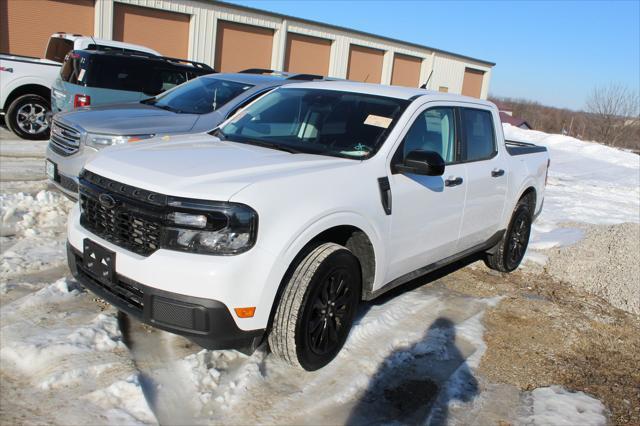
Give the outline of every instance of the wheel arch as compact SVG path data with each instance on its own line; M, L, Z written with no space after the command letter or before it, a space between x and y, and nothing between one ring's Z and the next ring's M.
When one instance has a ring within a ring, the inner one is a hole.
M3 106L3 110L7 110L13 101L14 101L21 96L31 94L37 95L43 97L49 104L51 100L51 89L38 83L33 83L29 84L22 85L12 90L7 97L5 101Z
M521 192L519 197L518 197L516 205L525 198L528 198L528 202L531 213L533 215L535 214L537 203L537 191L533 185L529 185Z
M362 296L373 289L376 277L382 274L380 268L381 264L382 250L380 240L374 230L358 220L346 220L342 213L325 218L310 229L306 229L289 245L289 249L282 253L284 268L284 272L280 274L278 286L274 296L267 328L270 329L278 305L287 282L299 261L305 257L316 245L328 242L332 242L346 247L353 253L360 265L362 277Z

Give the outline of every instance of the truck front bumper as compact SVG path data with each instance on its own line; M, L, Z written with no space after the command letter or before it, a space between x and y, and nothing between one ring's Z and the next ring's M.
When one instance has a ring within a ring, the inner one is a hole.
M74 277L86 288L118 309L154 327L184 336L207 349L236 349L250 354L263 340L265 330L254 330L246 331L238 328L228 308L224 303L214 300L183 295L158 289L144 285L120 274L116 273L113 282L107 285L93 277L83 266L83 255L67 242L67 255L68 265Z

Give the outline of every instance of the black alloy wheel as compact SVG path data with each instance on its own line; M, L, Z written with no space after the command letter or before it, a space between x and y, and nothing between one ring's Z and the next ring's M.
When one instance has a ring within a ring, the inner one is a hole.
M354 280L344 268L340 268L331 272L320 285L320 289L316 293L316 297L311 306L309 316L306 322L308 348L314 353L321 356L334 351L337 345L341 344L348 331L353 314L353 310L357 304L351 287L348 282Z
M528 210L522 209L517 212L509 232L506 259L506 265L509 270L515 269L521 262L525 254L528 245L531 229L531 218Z

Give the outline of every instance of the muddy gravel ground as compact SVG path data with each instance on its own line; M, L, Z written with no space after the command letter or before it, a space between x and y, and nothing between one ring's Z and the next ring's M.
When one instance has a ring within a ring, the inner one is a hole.
M524 391L558 383L573 391L583 391L600 399L610 411L612 425L640 425L640 317L613 307L604 299L557 280L547 274L532 275L527 273L499 274L487 271L481 264L475 268L460 270L457 274L471 274L475 279L453 281L450 289L475 296L505 296L495 308L489 310L484 320L487 349L478 372L491 382L512 384Z
M585 238L578 243L571 246L549 251L549 262L546 268L547 272L556 279L567 282L575 287L600 296L607 300L614 306L629 312L640 315L640 224L634 223L626 223L618 225L581 226L585 231Z

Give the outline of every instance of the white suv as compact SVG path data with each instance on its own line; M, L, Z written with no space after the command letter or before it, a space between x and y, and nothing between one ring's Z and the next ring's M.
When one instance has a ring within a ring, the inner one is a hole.
M209 134L181 136L165 143L144 142L108 149L87 164L80 178L79 203L71 212L68 230L68 257L71 270L82 284L120 309L154 326L187 336L205 347L252 350L266 340L274 354L308 371L320 368L336 357L348 334L358 305L418 276L473 253L484 252L488 266L501 271L515 270L525 254L532 220L541 211L548 160L545 147L505 143L496 107L489 102L423 90L346 82L316 82L282 86L249 105Z

